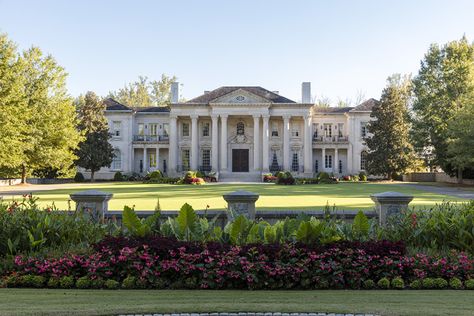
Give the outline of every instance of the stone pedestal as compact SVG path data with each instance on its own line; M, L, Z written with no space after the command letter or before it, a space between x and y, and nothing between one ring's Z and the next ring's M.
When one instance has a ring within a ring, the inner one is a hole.
M94 220L100 221L104 219L104 213L108 211L108 202L113 196L113 194L94 190L87 190L85 191L77 192L70 195L70 197L76 204L76 212L90 212Z
M374 194L369 197L375 202L375 206L379 219L379 223L384 226L387 222L387 219L391 216L399 214L404 210L407 210L409 203L413 200L414 196L404 194L397 192L384 192L382 193Z
M224 200L228 203L227 217L229 221L240 215L245 215L248 219L253 220L255 219L255 202L259 199L259 195L255 193L247 191L243 191L239 190L234 192L223 195Z

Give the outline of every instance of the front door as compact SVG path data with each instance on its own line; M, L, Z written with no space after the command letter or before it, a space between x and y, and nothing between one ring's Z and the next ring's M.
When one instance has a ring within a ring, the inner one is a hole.
M247 149L232 149L232 172L249 172L249 150Z

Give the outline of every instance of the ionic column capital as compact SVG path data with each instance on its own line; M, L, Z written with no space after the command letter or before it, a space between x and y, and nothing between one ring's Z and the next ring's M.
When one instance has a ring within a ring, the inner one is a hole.
M229 115L227 114L220 114L221 119L227 119Z
M191 114L190 117L192 120L197 120L199 117L199 115L195 114Z

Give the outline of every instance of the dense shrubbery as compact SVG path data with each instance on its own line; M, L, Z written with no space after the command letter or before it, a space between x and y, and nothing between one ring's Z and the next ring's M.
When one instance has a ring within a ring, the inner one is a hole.
M295 180L291 172L287 171L281 171L276 174L276 183L278 184L287 185L291 185L295 184Z
M124 179L124 178L123 174L119 171L117 171L116 173L115 171L114 178L113 180L116 181L123 181Z
M84 175L80 172L76 172L74 179L74 182L84 182L85 180L85 179Z

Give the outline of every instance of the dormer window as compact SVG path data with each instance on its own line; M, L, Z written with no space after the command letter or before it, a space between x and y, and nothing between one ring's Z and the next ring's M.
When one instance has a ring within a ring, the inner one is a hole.
M244 135L245 131L245 127L243 122L238 122L236 128L237 128L236 133L237 131L237 135Z

